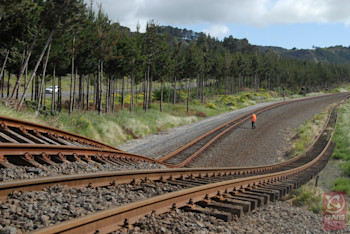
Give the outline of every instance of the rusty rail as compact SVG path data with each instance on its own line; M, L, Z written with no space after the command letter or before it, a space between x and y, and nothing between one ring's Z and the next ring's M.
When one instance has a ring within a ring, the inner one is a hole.
M105 148L120 151L120 150L116 148L100 142L90 139L86 137L82 136L62 130L38 124L30 122L7 117L3 116L0 116L0 143L8 143L37 144L62 145L81 146L90 147Z
M305 162L306 155L310 153L311 149L319 142L321 137L328 134L326 133L331 130L329 126L333 111L332 109L320 134L305 152L293 158L283 162L269 165L249 167L227 168L191 168L167 169L147 170L133 171L111 172L103 172L96 174L86 174L78 175L62 176L25 180L5 182L0 182L0 199L4 199L10 192L20 189L26 191L39 190L47 186L58 184L74 187L75 186L85 187L90 186L106 186L112 184L131 183L129 182L148 179L153 180L163 180L166 178L178 179L177 178L205 177L228 176L237 176L259 174L266 174L273 171L283 170L283 168L296 162L300 164ZM112 153L119 154L119 158L128 156L128 152L124 155L120 155L122 153L105 150L91 148L88 153L85 152L87 148L81 148L82 153L76 153L77 156L83 154L87 155L91 154L90 160L103 159L102 155L109 155ZM68 154L73 155L70 148L61 146L60 151ZM33 153L40 154L43 150L34 145L32 147ZM141 157L140 160L149 160L151 159ZM16 155L16 150L12 149ZM24 149L21 153L25 153ZM85 156L82 160L86 160ZM299 159L303 162L298 162ZM63 149L67 152L61 150Z
M227 196L240 194L251 191L264 191L267 193L272 193L269 186L288 186L292 189L311 178L321 170L326 163L331 154L332 147L335 146L331 142L335 131L332 131L326 145L321 152L314 159L303 165L285 171L253 176L225 181L194 187L175 192L170 193L151 198L136 202L116 208L109 209L105 211L89 215L71 220L35 231L35 233L108 233L114 231L131 224L141 217L152 212L159 213L169 211L181 207L192 207L198 202L203 201L207 201L215 199L221 199Z

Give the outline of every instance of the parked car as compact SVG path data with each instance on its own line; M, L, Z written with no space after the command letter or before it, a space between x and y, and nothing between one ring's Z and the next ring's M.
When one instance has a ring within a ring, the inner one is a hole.
M54 89L53 86L50 86L46 88L45 93L48 94L52 94L54 90L56 94L57 92L58 94L59 89L58 85L57 87L56 85Z

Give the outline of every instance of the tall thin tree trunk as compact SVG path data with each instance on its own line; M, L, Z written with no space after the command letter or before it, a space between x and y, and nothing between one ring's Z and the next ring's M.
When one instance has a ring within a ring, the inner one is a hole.
M152 94L153 86L152 88L153 82L153 76L152 74L149 78L149 91L148 95L149 93L148 98L149 96L148 101L148 108L151 108L152 100Z
M134 93L135 79L134 74L132 71L131 78L131 93L130 108L130 112L133 113L134 111Z
M7 91L7 97L9 97L10 93L10 84L11 74L9 70L8 72L8 76Z
M50 53L51 47L51 41L50 43L47 52L45 61L43 67L42 80L40 89L39 94L39 98L37 103L36 114L38 114L40 107L41 102L43 99L44 94L45 90L45 82L46 70Z
M5 56L4 62L3 62L0 74L0 77L3 77L4 72L7 62L10 51L11 50L7 50L7 52Z
M78 69L76 66L75 71L75 73L73 85L73 89L72 102L72 112L73 112L76 106L76 89L78 77Z
M201 102L203 105L204 101L204 74L202 74L201 83Z
M188 83L187 94L187 114L189 112L189 108L190 94L190 88L191 84L190 79L188 79Z
M26 85L21 98L20 102L18 106L17 111L19 111L23 103L25 96L26 93L29 87L29 85L32 81L35 76L40 63L43 57L45 52L46 52L47 48L51 42L54 31L52 30L47 41L45 45L37 62L33 71L30 79ZM14 94L16 93L20 83L21 77L23 74L22 72L22 74L18 80L16 84L17 85L18 83L18 87L16 88L14 88L13 92L10 98L10 99L13 98ZM23 71L24 73L24 68Z
M173 101L174 106L176 103L176 101L177 87L176 88L177 83L176 76L174 76L174 86Z
M4 77L5 72L4 71L0 77L1 80L0 81L1 97L3 98L4 96L4 90L5 76Z
M143 108L146 113L147 110L147 92L146 87L148 87L147 78L147 73L145 73L145 78L143 86L144 91L143 104Z
M121 103L121 109L123 110L124 109L125 95L125 79L123 76L122 81L122 88Z
M109 113L110 105L110 99L111 87L110 85L111 81L109 77L107 80L106 94L105 96L106 98L105 97L106 101L106 105L105 107L106 113Z
M160 106L160 112L163 112L163 105L162 107L163 99L163 92L164 82L162 78L161 83L161 91Z
M100 73L98 81L98 89L99 99L98 106L99 104L98 113L101 114L102 114L102 94L103 90L102 86L103 74L103 61L100 61L100 70L99 74Z
M111 109L112 113L114 112L115 108L115 103L116 91L116 87L115 89L116 85L116 80L117 82L116 78L112 80L112 86L111 84L112 88L112 94Z
M22 77L25 70L28 65L29 60L31 56L32 51L38 39L44 22L42 22L39 27L31 45L29 48L26 59L24 61L21 66L17 81L15 85L11 96L10 98L11 100L19 88ZM45 44L44 48L42 52L42 56L44 54L51 39L54 31L52 30L46 44ZM35 77L36 70L35 68L33 72L33 73ZM42 58L38 59L41 61ZM24 91L23 96L25 93Z
M53 87L52 97L51 106L51 110L53 113L56 109L56 91L55 93L56 89L56 64L54 64L53 71L52 87ZM59 89L61 88L60 86Z
M71 67L71 71L70 94L70 102L69 111L69 115L71 115L73 111L73 83L75 68L75 58L74 60L75 52L75 35L73 35L72 46L72 50Z
M89 100L90 86L90 75L88 75L87 78L87 89L86 93L87 91L86 98L86 108L88 112L89 110Z

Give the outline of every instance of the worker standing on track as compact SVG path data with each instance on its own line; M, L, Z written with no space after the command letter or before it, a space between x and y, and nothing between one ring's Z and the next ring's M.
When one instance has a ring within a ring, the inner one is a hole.
M255 114L253 113L251 117L252 127L252 129L255 129L256 128L255 123L257 118Z

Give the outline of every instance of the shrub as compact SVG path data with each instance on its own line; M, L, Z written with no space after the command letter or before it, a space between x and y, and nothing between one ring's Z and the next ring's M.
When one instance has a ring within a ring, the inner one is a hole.
M207 103L205 107L208 108L212 109L216 109L216 108L215 104L211 103Z

